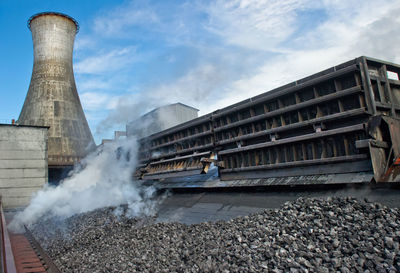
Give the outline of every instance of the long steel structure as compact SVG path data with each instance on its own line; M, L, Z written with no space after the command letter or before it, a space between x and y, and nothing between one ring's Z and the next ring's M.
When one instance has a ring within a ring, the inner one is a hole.
M178 185L177 177L206 173L212 163L218 168L218 180L201 184L211 186L250 185L367 182L372 181L397 181L397 167L393 165L400 154L400 80L400 65L362 56L318 73L211 113L140 140L139 167L136 173L137 178L171 186Z

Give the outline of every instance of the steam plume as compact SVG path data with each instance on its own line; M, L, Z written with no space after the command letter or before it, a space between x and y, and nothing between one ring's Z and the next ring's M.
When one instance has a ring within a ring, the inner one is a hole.
M40 219L53 216L68 217L74 214L88 211L103 207L112 206L117 206L121 204L128 204L128 214L135 216L143 214L154 214L156 202L149 199L154 193L154 188L145 188L135 183L132 178L132 174L135 168L137 161L136 155L138 146L135 139L129 138L106 144L85 158L80 166L75 167L71 174L57 187L47 185L34 196L29 206L24 210L16 215L10 224L10 228L16 231L20 231L24 225L28 225L33 223Z

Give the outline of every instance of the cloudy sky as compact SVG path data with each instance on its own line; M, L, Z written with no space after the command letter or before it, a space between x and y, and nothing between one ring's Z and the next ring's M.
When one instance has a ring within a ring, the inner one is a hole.
M0 30L2 38L0 44L0 123L9 123L12 118L18 118L29 85L33 62L31 33L26 26L27 19L36 12L53 11L65 13L75 18L80 23L80 31L76 37L74 53L74 70L78 91L91 129L97 143L103 138L112 137L114 130L124 129L126 122L133 119L157 106L178 101L200 109L200 114L204 114L301 78L362 55L400 63L400 1L368 0L336 0L328 1L296 0L276 1L272 0L212 1L168 1L134 0L130 1L104 0L100 1L0 0Z

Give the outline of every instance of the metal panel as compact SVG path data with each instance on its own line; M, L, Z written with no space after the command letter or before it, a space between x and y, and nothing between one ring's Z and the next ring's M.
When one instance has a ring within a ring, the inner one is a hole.
M263 143L259 144L251 145L244 147L232 149L221 151L217 154L223 155L240 152L257 149L286 144L290 144L303 141L310 140L317 138L320 138L329 136L351 132L364 130L364 124L355 125L322 132L318 132L311 134L303 135L290 138Z
M174 171L174 170L163 172L151 174L145 174L143 177L144 180L164 179L166 178L175 177L179 177L190 176L200 174L202 173L203 168L195 168L197 169L189 170L185 170L187 169L182 170L178 170Z
M308 126L312 126L316 124L319 124L332 121L332 120L339 121L342 119L344 119L363 115L367 114L364 109L356 109L352 110L346 111L339 113L330 115L325 117L317 118L310 120L296 123L285 126L262 131L248 135L244 135L239 137L234 137L225 140L217 141L217 143L221 145L242 140L273 134L279 133L283 131L295 130L304 127Z
M264 119L282 114L288 112L298 110L305 107L321 103L330 101L334 99L361 92L361 87L357 86L345 90L307 101L286 107L257 116L243 120L224 126L219 127L214 129L215 132L217 132L234 127L256 121Z
M166 189L195 188L217 188L236 187L234 188L243 187L257 187L270 186L283 185L287 186L304 185L338 184L353 183L369 183L373 177L372 172L358 172L360 173L330 174L299 176L273 177L268 178L225 180L216 179L203 181L190 180L188 181L175 180L165 181L146 181L144 185L151 185L159 189Z
M341 162L334 164L320 164L311 165L304 164L304 166L298 167L279 168L275 169L273 168L262 170L250 170L248 171L245 169L235 172L234 170L226 173L222 172L220 176L221 180L249 179L260 178L270 178L279 177L296 176L313 175L340 174L351 173L368 172L372 171L371 164L369 160L356 161L356 160L349 161L345 162Z

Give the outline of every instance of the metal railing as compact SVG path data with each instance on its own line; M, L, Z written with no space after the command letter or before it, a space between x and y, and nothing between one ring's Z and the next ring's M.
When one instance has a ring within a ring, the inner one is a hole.
M1 268L3 273L15 273L17 272L14 259L13 253L12 251L10 238L8 233L7 226L3 210L1 196L0 199L0 203L1 225L1 258L2 266Z

